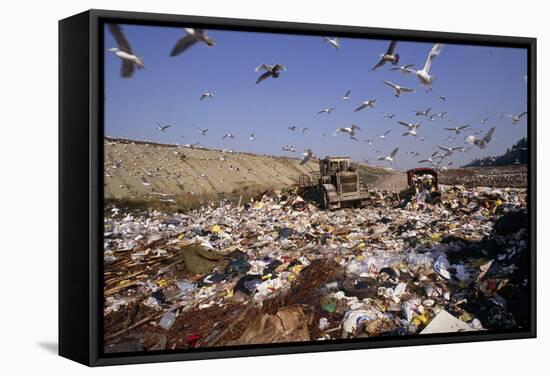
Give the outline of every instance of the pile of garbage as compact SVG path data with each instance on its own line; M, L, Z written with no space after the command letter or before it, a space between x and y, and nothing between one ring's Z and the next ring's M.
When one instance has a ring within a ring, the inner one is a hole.
M104 331L106 352L176 349L248 344L307 341L489 330L504 330L529 326L527 311L529 256L525 189L466 188L459 186L442 186L439 200L430 202L372 190L372 204L366 207L326 211L304 201L294 192L268 192L241 206L222 203L186 213L137 212L114 207L106 209L104 221Z

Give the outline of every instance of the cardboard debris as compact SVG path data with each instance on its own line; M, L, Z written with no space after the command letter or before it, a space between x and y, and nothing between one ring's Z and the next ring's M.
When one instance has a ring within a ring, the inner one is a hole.
M447 311L443 310L436 315L436 317L419 333L422 334L446 333L474 331L474 329L466 323L448 313Z

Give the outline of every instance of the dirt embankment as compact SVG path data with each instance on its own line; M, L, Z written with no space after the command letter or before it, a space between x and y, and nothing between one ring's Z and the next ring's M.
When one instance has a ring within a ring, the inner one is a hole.
M242 194L258 192L268 189L280 189L297 183L300 174L318 170L317 161L311 161L303 166L299 165L299 154L294 154L295 158L280 157L214 150L118 140L105 139L105 167L104 190L106 199L152 199L165 200L176 199L180 196L185 198L207 196L215 196L219 194Z

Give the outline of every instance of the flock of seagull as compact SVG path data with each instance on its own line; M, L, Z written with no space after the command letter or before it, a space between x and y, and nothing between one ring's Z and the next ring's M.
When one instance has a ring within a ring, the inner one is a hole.
M426 91L431 91L436 78L430 71L435 58L440 55L445 45L440 43L434 44L427 56L422 69L414 70L415 64L407 64L398 66L401 56L396 52L398 41L392 40L389 44L387 50L379 55L379 61L369 70L374 71L388 64L393 65L389 70L405 75L413 75L417 77L420 85L424 87ZM463 138L465 146L449 147L436 144L437 151L433 152L429 157L419 160L419 164L429 163L433 168L446 169L444 160L449 167L453 162L446 160L456 152L468 152L473 145L483 150L492 139L495 129L494 125L487 131L473 130L468 123L460 126L442 128L458 136L464 132L473 131ZM109 24L108 28L116 42L117 46L106 50L115 54L122 61L121 76L125 78L131 78L135 69L144 69L145 65L140 57L133 53L129 42L119 24ZM170 53L171 57L179 56L195 44L203 44L208 47L213 47L215 42L204 29L192 28L184 28L185 35L177 41ZM286 69L284 65L279 63L271 64L262 63L255 68L255 72L261 73L255 83L259 84L268 79L277 79ZM400 120L396 122L405 128L402 136L424 141L425 137L420 136L417 131L422 126L422 121L410 122ZM430 122L437 119L453 121L446 116L448 112L432 113L432 107L422 110L413 110L415 117L423 117ZM351 140L359 142L358 132L362 129L355 123L348 127L340 127L335 129L333 136L344 134ZM416 89L400 85L388 80L383 80L384 84L389 87L397 98L405 94L414 94ZM399 149L395 148L387 155L382 155L381 150L376 151L378 161L394 163ZM375 108L378 100L373 98L362 102L353 110L356 112ZM338 37L325 37L321 40L338 51L342 46ZM499 119L506 117L510 119L513 125L517 125L527 112L516 114L502 114ZM310 148L304 151L300 164L304 164L316 156ZM206 91L200 95L199 100L212 100L216 97L212 91ZM316 113L329 115L335 111L337 107L329 107L320 110ZM288 143L281 148L286 152L296 152L296 148ZM292 132L300 131L304 133L310 128L299 128L293 125L287 128ZM170 126L157 123L156 129L161 132L165 132ZM344 101L350 101L352 92L349 90L340 98ZM397 114L381 112L385 119L393 119ZM391 129L379 135L378 139L385 141ZM198 128L198 132L202 137L207 135L208 129ZM221 139L231 139L235 137L232 133L225 133ZM447 101L446 96L440 94L438 98L442 103ZM454 141L454 137L449 136L444 139L445 143ZM370 139L362 140L369 145L374 145L374 140ZM479 122L484 126L490 118L486 117ZM412 151L407 154L420 157L420 153ZM249 137L249 141L255 141L255 134L251 133ZM192 147L198 146L199 142L183 146ZM362 160L368 164L370 159ZM526 83L528 76L523 76ZM326 133L321 136L326 137Z

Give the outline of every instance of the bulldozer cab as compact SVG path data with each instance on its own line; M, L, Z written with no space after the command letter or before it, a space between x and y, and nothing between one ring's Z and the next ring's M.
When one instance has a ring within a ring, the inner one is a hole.
M352 160L348 157L326 157L320 160L320 171L321 177L326 177L333 176L340 172L347 172L349 169Z
M326 157L320 161L320 168L321 182L324 184L332 184L335 188L338 195L347 196L356 195L359 190L359 181L357 173L351 168L351 158L347 157Z

